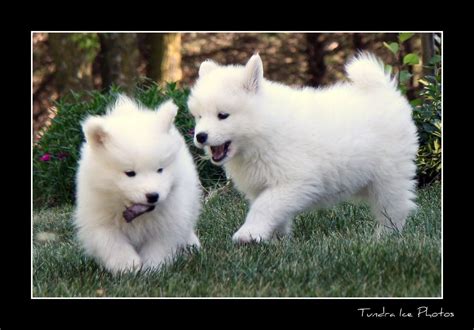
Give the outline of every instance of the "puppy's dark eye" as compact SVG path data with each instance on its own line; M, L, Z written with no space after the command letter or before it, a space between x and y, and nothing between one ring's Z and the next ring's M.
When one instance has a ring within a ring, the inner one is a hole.
M223 120L229 117L229 115L230 114L221 112L219 113L218 114L218 118L221 120Z
M136 174L136 172L134 171L126 171L125 174L129 177L134 177Z
M157 171L158 173L162 173L163 172L163 168L159 168Z

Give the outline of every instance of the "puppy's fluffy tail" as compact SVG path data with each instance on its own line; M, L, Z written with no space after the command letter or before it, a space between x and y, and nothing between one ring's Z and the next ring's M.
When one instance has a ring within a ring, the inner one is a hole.
M371 53L360 53L347 63L345 68L349 79L356 85L365 89L369 89L379 87L387 87L396 89L397 85L396 80L391 78L389 73L385 73L384 65L382 61Z

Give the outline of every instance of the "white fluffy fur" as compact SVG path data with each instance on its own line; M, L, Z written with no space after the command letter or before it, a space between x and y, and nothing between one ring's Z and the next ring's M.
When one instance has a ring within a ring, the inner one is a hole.
M324 89L305 88L295 89L264 79L262 62L259 55L254 55L245 66L220 66L212 62L205 62L189 99L189 109L196 119L195 133L206 132L209 139L202 145L195 140L195 144L209 152L209 146L231 141L228 156L216 165L222 165L239 190L243 192L252 204L243 226L232 236L234 241L243 242L267 240L277 233L286 234L290 232L292 220L296 214L311 207L326 206L353 196L367 198L379 223L377 235L386 230L402 230L408 215L415 208L414 197L416 167L414 162L418 145L416 129L407 100L397 91L395 82L384 72L383 63L370 54L360 54L345 67L351 82L339 83ZM220 111L231 114L227 119L219 120L217 115Z
M75 218L79 239L88 254L93 256L112 273L142 268L157 268L170 259L184 246L191 245L199 247L200 243L194 232L194 228L200 211L200 186L198 176L191 156L182 137L173 124L177 108L170 100L162 105L157 112L142 108L127 97L121 96L104 117L91 116L82 124L87 141L83 144L77 179L77 206ZM122 214L126 207L136 203L147 203L145 193L159 192L159 199L154 210L139 216L129 223L125 221ZM123 172L130 170L136 171L136 177L129 177ZM156 172L160 168L164 168L162 173Z

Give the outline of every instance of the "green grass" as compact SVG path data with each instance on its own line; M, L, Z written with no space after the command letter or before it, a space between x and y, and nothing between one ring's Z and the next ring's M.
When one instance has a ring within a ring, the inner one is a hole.
M33 297L53 296L94 297L100 296L153 297L245 297L249 296L294 297L436 297L441 295L441 188L439 183L430 187L419 191L417 212L409 219L402 237L392 236L377 240L373 236L375 221L370 215L368 207L344 203L335 208L304 213L296 218L293 237L259 245L236 246L232 244L231 237L243 221L248 208L242 197L232 189L227 187L207 198L198 226L198 233L203 247L198 253L179 257L175 263L158 272L147 272L135 275L127 274L114 277L107 273L90 258L84 256L75 239L71 221L72 205L35 211L33 219ZM42 238L46 233L55 234L49 239Z

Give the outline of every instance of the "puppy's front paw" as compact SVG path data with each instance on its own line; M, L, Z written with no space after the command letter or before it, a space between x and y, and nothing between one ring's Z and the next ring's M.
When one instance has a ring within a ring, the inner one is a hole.
M106 264L107 269L114 274L125 272L137 272L141 269L142 265L142 261L138 254L134 253L117 253L108 260Z
M258 228L247 227L244 225L233 235L232 239L234 243L243 244L255 242L255 243L259 243L268 240L270 235L265 231L262 230Z
M194 248L194 249L198 250L202 247L201 246L200 242L196 234L193 232L190 236L190 237L187 243L188 247Z

